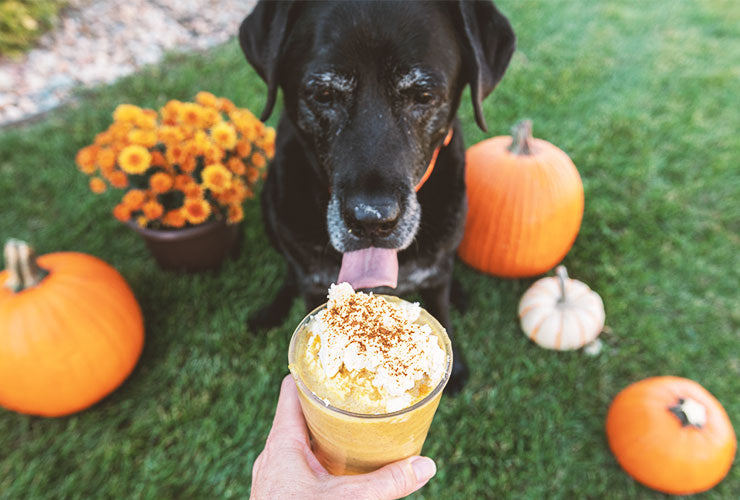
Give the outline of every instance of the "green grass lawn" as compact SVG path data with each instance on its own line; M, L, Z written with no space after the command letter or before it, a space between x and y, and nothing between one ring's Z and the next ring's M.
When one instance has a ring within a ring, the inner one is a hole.
M415 498L608 498L660 497L624 474L608 450L603 425L610 400L627 384L652 375L671 374L696 379L722 402L735 426L740 431L740 169L737 162L740 151L740 5L733 0L697 2L504 1L499 2L518 34L518 50L503 81L485 105L491 135L505 134L518 118L533 118L535 134L565 149L580 170L587 204L580 234L565 261L572 276L586 282L602 295L607 313L603 352L596 357L542 350L521 335L516 316L517 301L533 280L502 280L480 274L459 263L456 272L469 291L472 304L466 313L453 312L457 341L473 369L463 394L442 400L423 452L437 460L438 474ZM276 292L285 265L266 240L256 202L246 206L245 248L239 261L228 262L219 274L187 276L159 271L138 236L109 215L118 193L94 197L73 161L75 152L109 124L114 106L123 101L156 108L170 98L191 99L201 89L232 98L239 105L260 112L266 89L232 42L203 55L178 56L112 86L85 93L78 102L26 127L0 131L0 239L16 237L33 241L40 253L72 249L99 256L118 268L134 289L146 317L147 343L137 368L121 388L92 409L64 419L42 419L0 411L0 498L85 498L94 497L199 498L248 496L252 463L262 448L273 416L280 380L286 373L289 335L303 316L303 304L296 303L284 325L258 337L245 330L245 319ZM736 462L728 477L705 498L740 498L740 466ZM488 137L476 128L469 101L464 100L460 112L468 145Z

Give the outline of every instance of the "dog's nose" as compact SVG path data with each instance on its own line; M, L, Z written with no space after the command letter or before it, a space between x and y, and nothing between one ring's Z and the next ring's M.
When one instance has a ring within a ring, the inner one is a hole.
M398 222L400 214L400 208L399 203L395 200L389 198L381 200L370 200L354 199L347 203L347 209L344 214L345 221L351 233L358 237L383 237L389 235L395 228Z

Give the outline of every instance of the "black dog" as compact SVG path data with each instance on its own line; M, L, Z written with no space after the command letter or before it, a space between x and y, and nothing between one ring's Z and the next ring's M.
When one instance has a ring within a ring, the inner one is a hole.
M347 280L356 288L371 288L380 293L404 294L419 290L425 307L453 336L449 316L454 256L462 235L466 212L463 139L456 115L463 89L469 83L478 126L486 128L480 104L502 77L514 50L515 36L507 20L490 1L472 2L263 2L242 23L238 37L245 56L268 85L267 102L261 118L267 120L273 108L279 86L283 90L285 110L278 126L275 158L267 175L261 198L265 227L270 240L288 262L288 274L274 301L249 321L253 330L281 323L297 294L302 296L309 310L325 301L329 284ZM448 390L460 389L468 371L458 349Z

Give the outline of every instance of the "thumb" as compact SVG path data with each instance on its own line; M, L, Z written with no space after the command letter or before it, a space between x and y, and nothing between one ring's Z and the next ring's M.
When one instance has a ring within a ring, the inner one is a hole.
M341 491L356 492L353 498L368 498L380 500L388 500L400 498L410 494L425 485L436 472L436 465L431 458L415 456L385 466L373 472L356 476L345 476L342 480Z

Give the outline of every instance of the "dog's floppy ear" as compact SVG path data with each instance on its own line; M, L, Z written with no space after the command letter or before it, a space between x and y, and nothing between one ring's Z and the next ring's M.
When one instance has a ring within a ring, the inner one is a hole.
M457 21L465 65L471 90L471 95L477 124L484 131L488 131L482 109L482 102L493 90L502 77L509 63L515 48L515 35L507 18L500 13L490 0L477 0L471 1L459 0L456 7L458 17Z
M296 2L288 1L263 1L258 3L254 9L243 21L239 30L239 41L242 49L247 59L267 85L268 91L266 103L260 118L263 121L267 120L271 114L276 100L278 89L277 78L280 58L284 41L287 37Z

